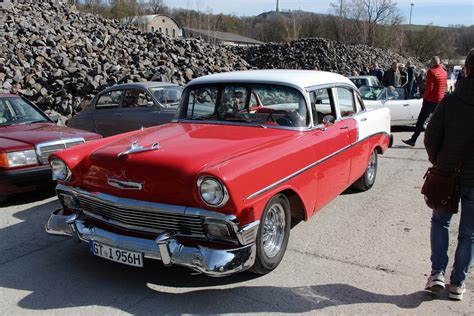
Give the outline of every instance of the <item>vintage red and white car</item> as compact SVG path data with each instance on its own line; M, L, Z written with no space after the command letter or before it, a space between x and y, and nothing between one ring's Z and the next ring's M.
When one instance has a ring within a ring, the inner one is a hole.
M179 265L188 267L211 276L224 276L248 269L256 273L265 274L277 267L284 255L290 235L290 228L300 221L308 219L338 195L352 185L361 190L367 190L374 184L377 168L377 156L387 149L390 137L390 114L387 108L367 111L356 87L349 79L333 73L313 71L259 70L210 75L195 79L186 86L176 118L171 123L111 137L54 154L50 158L54 178L58 180L57 192L63 208L52 213L46 225L46 232L73 236L87 243L92 254L114 261L135 266L143 266L145 258L161 260L164 265Z

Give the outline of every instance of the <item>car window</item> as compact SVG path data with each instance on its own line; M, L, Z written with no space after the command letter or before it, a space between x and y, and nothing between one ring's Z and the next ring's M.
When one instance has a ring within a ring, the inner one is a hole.
M349 88L345 88L340 87L336 88L337 92L337 94L338 102L341 114L341 117L346 117L351 115L355 113L356 112L356 108L354 102L353 92Z
M96 108L99 109L115 108L119 107L122 98L123 92L123 90L118 90L114 91L111 91L100 96L97 101L96 104Z
M359 112L365 110L365 109L362 99L360 95L356 93L354 93L356 97L355 99L356 103L356 108L357 112Z
M128 89L130 90L126 90L124 95L122 104L122 108L132 108L149 107L154 105L152 99L145 92L145 91L138 89Z
M336 118L334 105L332 101L331 92L331 88L326 88L322 89L319 89L311 92L310 94L312 115L313 115L314 125L322 124L322 121L325 115L330 115Z
M193 119L209 116L214 114L216 109L218 88L216 87L204 87L202 88L196 88L191 90L189 94L188 106L188 110L186 118Z
M149 88L149 90L163 107L177 107L179 104L180 100L182 96L182 88L178 86L171 86L169 87L155 87Z

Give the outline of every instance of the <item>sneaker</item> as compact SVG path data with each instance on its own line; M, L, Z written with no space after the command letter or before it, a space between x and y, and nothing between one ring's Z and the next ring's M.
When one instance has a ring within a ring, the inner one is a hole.
M458 286L454 285L451 284L449 287L449 298L453 300L462 300L463 296L463 295L466 291L465 285L463 282L462 284Z
M428 278L427 285L426 283L425 289L430 291L434 293L438 293L445 289L444 274L443 272L432 272L432 273Z
M415 147L415 142L410 139L406 139L408 140L402 140L402 142L408 145L413 147L414 145Z

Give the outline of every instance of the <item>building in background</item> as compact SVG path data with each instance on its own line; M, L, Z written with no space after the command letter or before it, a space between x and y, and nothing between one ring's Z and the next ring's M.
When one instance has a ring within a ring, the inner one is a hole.
M151 32L159 32L164 35L173 38L178 38L182 37L182 29L174 19L166 15L160 14L150 15L140 16L133 19L132 23L138 26L142 31Z
M197 29L185 27L183 27L183 36L187 38L195 38L200 37L213 44L220 44L234 46L254 46L263 44L263 42L237 34L217 31Z

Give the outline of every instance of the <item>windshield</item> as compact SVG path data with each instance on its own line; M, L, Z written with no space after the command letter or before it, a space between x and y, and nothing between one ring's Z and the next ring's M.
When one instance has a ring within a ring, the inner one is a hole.
M230 84L228 85L217 85L193 86L188 89L183 101L183 107L180 114L180 119L238 122L248 123L256 125L294 127L309 127L310 121L305 100L302 94L294 88L284 86L268 85L256 85Z
M19 97L9 97L5 98L0 98L0 126L10 125L31 123L42 122L49 122L40 112L23 99Z
M385 88L384 87L368 86L363 86L359 88L359 90L361 95L364 100L377 100L381 99L383 93Z
M177 107L179 104L182 94L182 87L171 86L169 87L157 87L149 88L149 90L155 97L162 106L167 107Z

